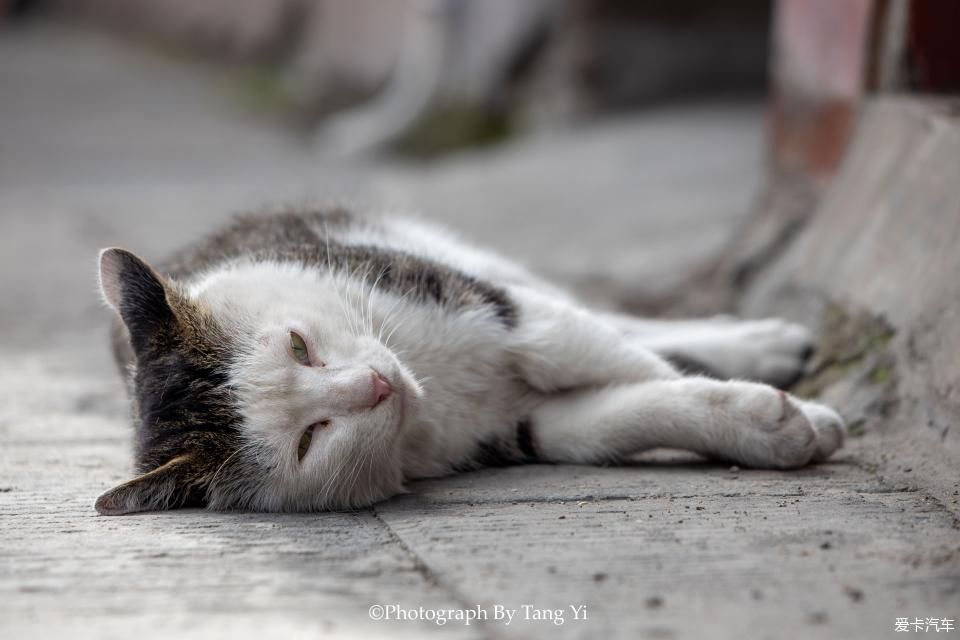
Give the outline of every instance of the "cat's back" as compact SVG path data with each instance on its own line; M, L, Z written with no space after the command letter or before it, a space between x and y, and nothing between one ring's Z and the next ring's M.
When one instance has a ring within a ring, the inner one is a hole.
M234 261L244 259L278 259L317 262L323 258L331 240L336 241L357 228L371 225L368 221L340 207L320 210L284 210L266 213L236 215L231 222L200 240L173 254L161 267L163 274L180 281L185 281Z
M164 274L180 281L191 280L237 260L292 262L324 269L345 270L356 273L373 262L403 262L412 268L476 278L495 286L522 284L554 289L516 263L465 242L449 231L415 218L400 216L359 215L339 206L322 209L288 210L239 216L226 226L173 255L161 268Z

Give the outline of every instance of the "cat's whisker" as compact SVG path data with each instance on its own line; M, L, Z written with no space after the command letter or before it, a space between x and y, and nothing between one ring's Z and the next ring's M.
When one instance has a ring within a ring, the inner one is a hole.
M360 296L359 291L362 283L362 279L354 268L347 278L349 284L348 295L348 306L351 311L351 325L354 336L359 337L359 318L358 301Z
M377 293L377 287L389 268L386 265L382 267L376 280L373 284L367 301L368 321L369 321L368 334L372 336L373 334L373 310L372 306L374 297Z
M356 309L351 299L349 289L351 284L350 279L356 275L355 269L344 272L334 269L330 244L330 236L328 224L324 220L324 236L328 271L333 279L338 301L345 318L349 321L351 333L355 336L360 336L357 326L357 318Z
M364 470L364 466L369 456L369 453L363 453L358 458L356 463L349 474L349 481L344 485L347 487L346 494L349 500L353 493L353 491L357 481Z
M352 289L357 285L350 279L353 277L351 273L342 273L341 276L343 283L343 289L345 305L345 317L349 323L349 328L353 336L358 336L356 312L352 297Z
M253 448L254 442L246 442L242 444L220 464L212 476L208 484L208 487L213 488L216 484L216 482L220 474L230 461L241 453Z
M365 313L364 336L373 336L373 314L372 303L376 294L379 283L382 278L385 269L382 266L376 277L371 283L366 295L365 304Z
M390 341L397 330L401 328L406 322L410 315L401 315L399 308L396 313L391 317L391 321L393 321L393 325L386 337L380 342L389 349L393 350L390 345Z
M354 316L350 289L352 285L350 281L347 273L339 272L334 275L339 283L339 287L342 299L342 308L344 319L348 322L351 333L356 336Z
M373 453L367 453L363 461L363 464L359 472L353 482L350 489L351 497L356 489L357 483L364 474L369 475L374 459ZM369 485L369 481L367 481L368 487Z
M360 335L362 335L365 330L366 324L365 303L367 287L369 283L370 272L372 267L368 264L364 270L364 274L360 282L360 286L357 297L357 307L359 318L359 325Z
M383 335L384 329L392 318L392 314L395 308L400 304L401 300L400 298L394 300L389 309L381 315L380 325L377 334L377 341L382 344L383 340Z
M331 498L330 493L336 484L340 477L342 472L346 466L349 456L341 455L336 470L327 477L320 490L320 494L324 496L324 499L329 501Z
M368 322L368 318L366 313L367 307L365 304L365 300L369 300L370 295L367 291L367 287L370 282L370 278L372 265L368 265L365 271L364 277L361 284L360 294L358 300L358 307L360 312L361 326L360 324L361 331L366 332Z
M390 348L390 341L393 336L397 330L401 328L406 322L408 318L404 318L399 322L395 324L395 325L382 343L388 348Z
M334 272L332 261L332 255L330 247L330 233L326 221L323 222L326 258L328 274L334 286L334 292L342 312L346 316L347 312L343 297L342 283L337 273Z
M358 283L352 279L354 275L350 274L344 276L345 282L345 291L347 303L347 307L349 314L350 331L354 337L359 337L359 323L356 302L356 291L358 288Z
M354 313L353 317L355 324L354 335L360 338L363 320L362 315L362 302L363 290L365 286L366 280L369 274L370 265L366 264L364 268L363 275L359 277L354 271L353 276L357 282L354 282L355 298L351 300L351 307Z
M385 344L384 340L382 339L384 327L395 317L393 312L399 313L398 307L402 304L406 303L409 296L414 291L414 287L410 287L395 300L388 311L384 315L382 322L381 320L380 330L378 334L378 340L381 344Z

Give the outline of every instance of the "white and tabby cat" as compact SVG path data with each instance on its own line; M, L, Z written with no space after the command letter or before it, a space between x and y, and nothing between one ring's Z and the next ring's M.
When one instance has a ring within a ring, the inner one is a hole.
M485 466L532 462L613 463L653 447L682 448L750 467L793 468L826 458L843 443L844 424L832 409L795 398L764 383L785 384L799 373L812 345L806 329L777 320L650 321L589 310L564 293L496 255L467 246L431 226L401 219L367 219L336 210L244 217L155 270L126 250L106 249L99 256L102 294L122 319L115 333L115 352L129 379L134 408L136 478L102 495L95 506L104 515L190 506L277 511L343 509L368 505L402 491L405 481ZM754 379L761 383L683 376L669 361L695 365L716 377Z

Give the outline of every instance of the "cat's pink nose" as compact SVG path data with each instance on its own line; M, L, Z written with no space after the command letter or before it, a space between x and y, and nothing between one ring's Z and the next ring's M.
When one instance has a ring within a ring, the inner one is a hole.
M393 393L393 389L389 382L379 373L372 369L373 392L372 403L374 407L378 405Z

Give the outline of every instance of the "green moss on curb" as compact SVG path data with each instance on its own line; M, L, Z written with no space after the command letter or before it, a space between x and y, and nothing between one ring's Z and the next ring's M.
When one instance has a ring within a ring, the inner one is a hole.
M224 77L224 85L227 92L231 95L244 107L257 112L273 115L288 115L297 109L295 97L287 90L279 69L266 65L244 65L229 70Z
M503 141L512 135L516 128L514 120L505 113L497 113L467 104L449 103L430 110L392 143L391 148L396 153L424 159L465 148L489 146Z
M893 374L893 369L891 366L878 364L871 369L868 375L868 378L873 384L882 385L886 384L892 380Z
M847 427L847 430L849 437L856 438L862 437L866 432L866 420L862 419L852 421Z
M889 346L896 332L887 321L879 316L860 311L850 311L837 304L831 304L824 310L819 347L811 362L810 373L793 386L792 392L803 397L821 397L826 390L836 387L829 400L847 411L848 434L855 439L874 429L877 422L890 414L897 401L897 381L896 358Z
M888 385L893 383L895 376L893 357L883 357L896 331L881 317L861 312L851 313L838 304L829 304L824 312L819 347L812 360L810 373L797 383L793 390L800 395L808 397L817 397L827 388L848 377L863 374L866 367L865 381L876 385Z

